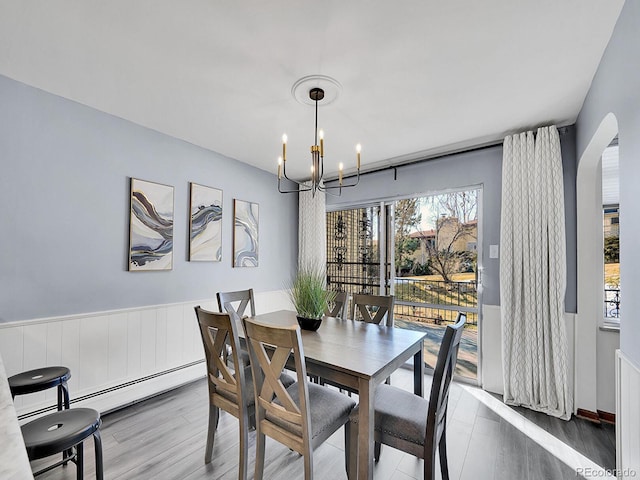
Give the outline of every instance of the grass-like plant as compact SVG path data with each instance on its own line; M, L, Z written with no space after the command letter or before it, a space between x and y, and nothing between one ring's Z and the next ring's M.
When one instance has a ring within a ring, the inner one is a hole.
M299 316L312 319L318 319L323 316L327 302L334 302L336 293L326 289L326 273L324 268L313 266L304 266L300 267L289 291L290 298Z

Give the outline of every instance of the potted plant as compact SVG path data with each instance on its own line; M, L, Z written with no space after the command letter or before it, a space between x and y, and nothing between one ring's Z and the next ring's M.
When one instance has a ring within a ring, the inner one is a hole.
M296 276L291 285L289 292L290 298L296 310L297 314L298 322L301 328L309 330L317 330L320 325L328 302L334 301L336 292L326 290L326 276L325 269L321 267L307 265L299 268Z

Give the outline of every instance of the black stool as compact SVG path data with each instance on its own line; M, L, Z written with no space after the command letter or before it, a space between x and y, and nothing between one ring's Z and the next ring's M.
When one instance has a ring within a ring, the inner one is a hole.
M13 399L17 395L22 395L42 391L54 387L58 387L58 410L69 409L69 394L67 382L71 376L70 370L62 366L52 366L32 370L20 373L9 377L8 381Z
M25 424L21 428L28 456L30 461L56 454L63 453L63 460L34 473L34 477L70 461L75 462L77 469L77 480L83 480L83 443L91 434L94 439L94 444L96 468L96 480L103 480L102 444L99 429L101 425L100 413L95 410L86 408L73 408L49 414ZM72 452L71 456L65 456L63 452Z
M70 370L66 367L60 366L50 366L19 373L8 378L8 381L13 399L17 395L21 395L33 393L57 387L57 408L60 412L63 408L70 409L69 392L67 382L71 376ZM69 451L63 453L64 464L66 465L65 457L71 457L73 452Z

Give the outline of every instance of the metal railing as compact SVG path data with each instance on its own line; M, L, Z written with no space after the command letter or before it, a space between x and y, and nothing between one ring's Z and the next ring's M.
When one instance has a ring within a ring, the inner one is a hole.
M477 284L475 280L459 282L446 282L439 280L433 280L410 278L395 278L395 289L396 306L394 312L395 317L415 322L436 324L451 323L455 321L458 311L467 312L467 325L477 325Z
M606 318L619 318L620 300L620 288L609 288L605 287L604 294L605 292L604 303L605 303L604 314Z
M467 320L466 324L477 326L477 309L465 308L444 309L440 308L436 305L412 305L404 302L396 301L394 312L394 319L400 319L415 323L440 325L453 324L457 317L458 312L462 311L467 313Z

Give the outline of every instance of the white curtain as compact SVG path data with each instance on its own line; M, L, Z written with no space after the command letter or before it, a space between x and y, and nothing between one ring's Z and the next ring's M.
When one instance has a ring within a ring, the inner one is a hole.
M536 136L532 131L505 137L503 153L501 230L500 289L502 327L502 348L505 403L523 406L568 420L572 412L572 395L569 388L566 328L564 318L564 302L566 283L566 258L563 178L559 136L555 126L538 128Z
M311 192L299 192L299 253L298 262L299 268L305 266L317 266L326 267L326 216L325 193L317 191L314 197Z

